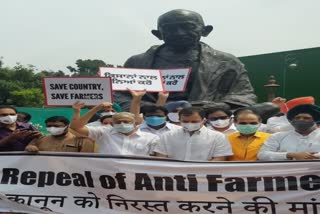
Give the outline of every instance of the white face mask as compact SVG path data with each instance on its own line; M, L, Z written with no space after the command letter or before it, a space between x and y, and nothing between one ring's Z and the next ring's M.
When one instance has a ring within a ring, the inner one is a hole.
M127 124L122 123L120 124L114 124L113 129L120 133L124 133L125 134L130 132L134 130L135 128L134 124L129 124L131 123Z
M100 115L101 117L106 116L113 116L115 113L111 111L109 112L101 112Z
M0 117L0 122L4 124L11 124L15 123L17 119L17 115L10 115L6 116Z
M220 128L225 128L230 125L230 119L227 119L221 120L220 119L215 121L210 121L210 123L213 127Z
M172 113L168 113L168 115L167 115L170 121L178 123L179 121L180 123L179 117L179 113L175 112L170 112Z
M202 122L196 123L182 123L181 121L181 126L185 129L190 132L195 131L200 129L203 123Z
M45 129L52 135L59 135L63 134L67 127L67 126L65 127L49 127Z

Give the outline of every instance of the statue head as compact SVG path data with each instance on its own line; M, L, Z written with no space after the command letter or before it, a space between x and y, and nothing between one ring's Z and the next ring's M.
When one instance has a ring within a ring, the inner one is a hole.
M181 9L176 9L178 10L173 10L166 13L162 15L158 18L158 25L157 30L152 30L152 34L161 40L164 40L165 44L172 47L177 49L182 48L186 48L191 47L197 44L200 40L202 36L205 37L212 31L213 27L210 25L205 26L204 22L201 15L195 12Z

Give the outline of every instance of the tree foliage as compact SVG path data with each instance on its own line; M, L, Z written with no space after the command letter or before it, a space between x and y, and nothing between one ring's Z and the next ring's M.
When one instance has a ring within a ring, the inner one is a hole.
M12 68L0 66L0 77L1 75L0 84L0 104L4 105L8 104L18 106L26 106L30 107L41 106L43 105L42 80L42 77L55 76L66 76L63 71L53 72L55 71L42 71L36 74L36 68L31 65L25 66L18 63ZM4 63L1 61L1 66Z
M87 60L78 59L75 64L76 64L77 67L75 68L71 66L67 66L67 69L69 69L69 71L73 73L73 76L98 76L98 73L99 67L103 67L108 65L104 62L105 61L94 59L96 60L85 59Z
M37 88L31 88L29 89L15 90L11 92L10 91L12 102L17 106L24 106L35 107L39 107L43 106L44 96L41 89Z
M1 55L0 60L0 70L2 68L3 62L3 57Z
M1 79L0 82L0 101L2 105L11 104L11 96L10 92L13 91L17 90L21 90L21 87L19 85L12 81L4 80Z

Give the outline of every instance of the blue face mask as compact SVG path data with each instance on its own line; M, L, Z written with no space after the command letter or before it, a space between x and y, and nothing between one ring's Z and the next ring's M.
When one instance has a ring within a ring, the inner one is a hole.
M144 117L146 118L144 119L148 125L153 126L158 126L164 124L166 121L166 117L152 116L146 116L148 117Z
M255 125L249 124L243 125L245 124L236 124L236 127L239 132L246 135L255 133L258 129L259 128L259 124Z

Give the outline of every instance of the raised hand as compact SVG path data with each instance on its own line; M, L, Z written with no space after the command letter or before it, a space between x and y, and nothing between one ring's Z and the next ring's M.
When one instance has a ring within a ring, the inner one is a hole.
M98 109L101 110L107 110L107 111L111 109L112 107L112 103L108 102L102 102L102 103L98 105Z
M272 102L274 104L280 107L285 104L286 100L286 99L281 97L277 97L273 99Z
M75 111L81 111L79 110L85 106L85 103L78 101L76 101L72 106L72 107L74 110Z
M159 106L164 106L166 102L169 95L169 92L163 91L165 92L159 92L158 94L158 98L156 102L156 105Z
M158 93L158 97L159 97L167 99L169 95L169 92L165 91L161 92Z
M143 97L146 93L146 89L142 90L143 91L138 91L132 90L128 88L127 89L130 93L132 97Z

